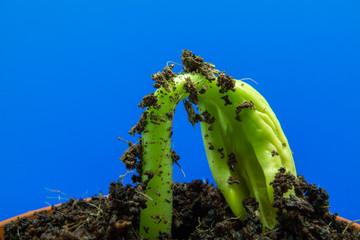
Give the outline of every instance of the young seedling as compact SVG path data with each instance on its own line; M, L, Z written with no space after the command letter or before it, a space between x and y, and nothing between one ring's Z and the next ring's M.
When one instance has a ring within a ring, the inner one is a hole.
M254 197L259 203L260 217L264 226L271 228L275 225L275 210L272 206L274 199L274 191L270 184L279 168L284 167L295 176L296 170L288 142L275 115L266 101L258 92L245 82L236 80L222 72L216 71L214 65L204 62L202 58L193 54L189 50L184 50L182 56L184 73L176 74L172 72L173 65L165 67L163 71L153 75L152 79L156 81L154 85L157 90L153 93L144 97L139 106L146 109L137 125L129 132L142 134L141 147L142 182L146 185L147 207L141 211L140 228L139 233L146 238L157 239L160 233L171 233L172 207L172 166L177 156L171 148L172 122L176 106L183 100L188 98L185 104L189 119L192 124L200 122L203 140L208 161L215 181L235 215L240 216L246 213L241 203L245 198ZM198 106L199 114L194 111L192 103Z

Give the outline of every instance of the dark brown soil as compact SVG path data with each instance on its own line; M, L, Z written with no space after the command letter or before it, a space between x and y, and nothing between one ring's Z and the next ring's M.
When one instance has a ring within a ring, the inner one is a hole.
M258 209L258 203L252 198L246 200L242 203L248 214L240 220L234 216L218 189L211 184L198 180L187 183L173 183L174 192L172 236L163 235L161 239L360 239L359 233L355 233L346 223L337 221L329 211L328 195L324 189L318 188L313 184L307 184L303 177L296 178L281 169L272 185L275 191L275 200L274 205L278 210L277 215L278 225L273 229L263 229L259 219L261 213ZM37 217L33 219L21 219L6 226L5 239L131 239L143 239L138 233L140 210L145 207L146 197L134 186L130 185L124 186L119 181L110 184L109 198L94 196L90 202L72 199L58 207L54 207L54 211L49 215L44 212L37 213ZM295 194L285 199L282 195L291 188L295 189Z

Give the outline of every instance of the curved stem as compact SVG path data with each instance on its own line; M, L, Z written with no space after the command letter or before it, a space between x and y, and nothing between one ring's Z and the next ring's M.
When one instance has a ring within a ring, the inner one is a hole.
M286 138L277 119L265 99L254 89L249 85L237 79L235 87L235 91L229 91L224 93L231 104L224 104L224 101L219 101L219 96L213 97L217 94L219 95L218 89L211 89L199 98L199 108L200 112L207 111L214 117L215 121L212 125L211 130L209 130L210 124L203 121L201 125L205 149L210 167L215 181L235 215L240 216L246 214L245 210L242 206L242 201L250 197L255 197L259 204L259 208L261 215L261 219L264 226L271 228L276 224L276 210L271 206L274 199L273 190L269 183L274 180L275 175L281 167L284 167L294 175L296 175L295 167L290 148ZM211 150L208 145L213 145ZM239 107L242 108L239 112Z
M184 74L176 77L170 87L169 92L163 88L158 89L155 93L157 99L157 107L152 106L147 108L147 124L142 135L143 155L143 172L147 171L152 172L153 177L148 182L146 190L146 195L150 198L147 202L147 207L141 211L140 234L145 237L157 238L160 232L171 233L172 207L172 191L171 186L173 181L172 176L171 138L171 130L175 109L178 103L190 95L183 87L189 77L195 83L208 82L205 77L199 74ZM147 176L143 175L143 181L149 180Z
M149 198L146 209L142 209L140 223L140 235L154 239L159 237L160 232L171 233L172 205L172 187L171 130L174 112L178 103L187 97L192 101L197 103L203 118L201 125L203 140L209 164L215 181L235 215L239 216L246 212L241 203L246 198L255 197L259 203L261 218L264 226L271 227L275 226L275 210L272 206L273 198L273 191L270 184L279 168L284 167L294 175L296 173L291 151L285 136L275 115L266 101L260 94L249 85L239 80L235 81L235 86L225 92L218 80L209 81L203 75L186 73L176 76L166 89L162 87L155 92L157 103L147 108L147 124L142 136L143 156L143 174L147 171L153 173L143 175L143 181L148 181L146 194ZM153 176L149 180L148 176Z

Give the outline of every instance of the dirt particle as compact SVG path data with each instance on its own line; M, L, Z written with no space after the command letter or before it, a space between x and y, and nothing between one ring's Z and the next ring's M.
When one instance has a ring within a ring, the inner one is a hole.
M275 179L274 181L270 183L272 186L274 190L275 199L280 199L288 190L292 189L294 183L295 177L289 173L286 173L286 169L284 168L280 168L278 173L276 174Z
M229 177L227 182L229 182L227 183L231 185L234 184L239 184L240 182L237 178L236 176L235 178L231 176Z
M174 97L173 96L169 96L170 102L176 101Z
M178 162L178 161L180 158L181 157L177 154L176 154L175 150L171 149L170 148L171 154L172 163L177 163L175 164L179 165Z
M152 75L151 77L154 81L155 79L155 84L152 86L155 88L159 88L163 87L167 92L171 92L170 87L169 89L169 84L166 79L164 75L162 74L164 73L159 72L157 73Z
M136 166L137 158L141 158L142 148L141 144L138 144L131 147L127 150L124 153L120 158L123 163L124 163L126 168L130 170L134 169Z
M199 94L196 85L192 82L190 77L189 77L185 79L186 81L183 86L183 90L184 88L186 92L189 93L189 97L188 97L191 102L195 104L198 104Z
M287 145L286 143L282 143L282 144L285 148Z
M160 124L159 120L160 121L159 115L154 114L154 113L152 110L149 115L150 122L156 125L160 125Z
M220 98L223 99L225 102L225 106L234 104L229 100L229 96L227 95L224 96Z
M146 171L145 170L144 175L148 177L148 179L152 179L154 177L154 173L150 171Z
M225 72L221 72L223 73L218 74L217 78L217 82L216 85L221 88L220 89L219 92L221 93L225 93L230 90L234 92L235 92L235 85L236 81L231 76L227 75L225 75Z
M191 102L186 100L184 101L183 101L185 109L187 113L189 122L193 125L191 126L195 126L196 123L200 121L202 121L202 117L198 114L195 111Z
M212 143L209 142L208 145L209 143L209 148L210 150L214 150L214 145L213 147Z
M222 160L225 156L225 154L223 152L224 148L220 148L216 150L218 150L218 151L221 155L220 159L221 158Z
M277 156L280 154L275 150L274 149L271 153L272 157Z
M121 221L117 221L114 225L114 228L118 229L122 229L130 227L132 224L132 222L123 220L119 220Z
M256 109L256 107L255 107L253 102L250 100L251 101L246 101L245 99L245 101L236 107L236 114L239 114L243 109L247 108L252 109Z
M162 72L165 78L168 82L174 82L173 78L177 76L176 75L172 70L174 68L174 64L172 64L168 67L166 67L162 70L164 71ZM175 89L173 90L176 90L176 86Z
M169 120L173 120L173 118L174 114L171 112L167 112L166 115Z
M169 67L165 67L163 70L163 72L159 72L151 76L152 79L155 80L154 88L158 88L163 87L167 92L171 92L171 91L169 87L169 82L173 82L173 77L175 77L177 75L171 71L174 66L172 63Z
M157 98L154 94L155 93L151 93L143 97L143 101L138 104L138 107L142 107L141 108L153 106L154 109L159 109L161 105L159 104L157 104L158 99Z
M245 101L240 104L241 105L236 106L236 115L235 119L239 121L241 121L240 117L239 115L242 110L246 108L250 109L254 109L255 110L256 108L254 104L250 99L250 101L246 101L245 99Z
M205 93L208 89L209 88L205 85L203 85L201 90L198 92L201 94L205 94Z
M168 129L169 132L170 130L169 138L172 138L173 133L172 128L174 127L170 126Z
M214 65L210 63L205 62L202 60L204 59L199 56L197 56L190 51L185 49L182 54L181 56L182 62L184 66L183 69L185 73L199 73L203 75L210 81L215 80L215 74L218 74L219 72L220 71L216 70Z
M235 167L236 167L237 161L234 153L232 153L228 155L228 158L227 163L231 171L234 171Z
M259 236L262 232L262 225L258 217L257 216L259 204L256 200L255 198L249 198L242 201L243 206L248 214L247 218L244 221L244 227L241 231L242 236L239 238L242 239L250 240L255 239L268 239L267 237L263 236Z
M133 183L141 182L142 180L141 176L139 175L135 175L135 174L131 176L131 179Z
M214 126L212 126L215 121L215 120L214 116L210 116L212 115L206 110L200 114L203 116L203 121L209 124L210 125L208 129L208 130L212 130L212 127Z
M146 128L147 122L147 116L148 112L147 110L143 112L140 119L137 124L134 127L133 126L129 132L133 137L137 131L138 134L141 134L144 130L145 126Z

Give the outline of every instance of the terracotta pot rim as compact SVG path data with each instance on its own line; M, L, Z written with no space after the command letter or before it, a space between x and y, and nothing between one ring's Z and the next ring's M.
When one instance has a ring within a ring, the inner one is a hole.
M4 226L12 221L16 221L18 218L29 217L27 218L32 218L36 217L35 213L38 212L43 211L47 211L48 215L51 212L53 207L61 205L63 203L59 203L54 205L42 208L24 213L10 218L0 222L0 239L3 239L4 237ZM360 231L360 224L355 223L352 221L339 216L336 216L336 220L341 221L347 222L350 226L354 226L356 230L356 231ZM92 199L90 198L86 198L85 201L89 201ZM105 197L108 197L108 195L105 195Z
M4 226L6 225L13 221L15 221L19 219L20 218L26 217L30 218L34 218L36 217L35 213L37 212L46 211L48 215L49 214L52 212L53 208L54 207L62 205L64 203L60 203L53 205L30 211L4 220L0 222L0 240L4 239L4 233L5 235ZM83 199L86 201L89 201L93 198L91 197ZM108 197L108 195L104 195L104 197Z

